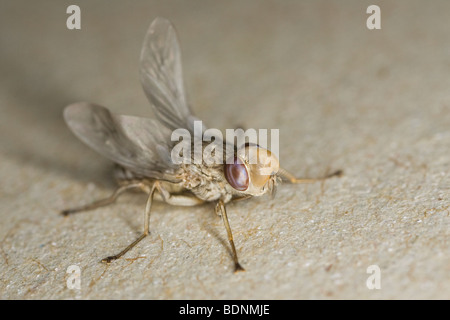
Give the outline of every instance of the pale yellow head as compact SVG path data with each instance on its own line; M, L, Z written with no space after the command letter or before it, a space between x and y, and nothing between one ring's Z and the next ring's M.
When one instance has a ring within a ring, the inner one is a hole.
M246 194L254 196L259 196L264 194L273 188L273 184L275 183L276 175L279 169L279 161L275 155L270 151L256 145L247 144L239 149L233 159L226 164L224 169L225 177L230 185L235 189Z

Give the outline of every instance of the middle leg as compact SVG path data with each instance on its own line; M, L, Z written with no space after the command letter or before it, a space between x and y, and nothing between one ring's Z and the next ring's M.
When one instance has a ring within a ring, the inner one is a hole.
M134 241L124 249L117 254L112 256L109 256L101 260L101 262L108 264L124 255L126 253L135 246L143 239L149 234L149 227L150 213L154 194L160 182L156 181L155 181L150 190L144 214L144 230L142 234Z

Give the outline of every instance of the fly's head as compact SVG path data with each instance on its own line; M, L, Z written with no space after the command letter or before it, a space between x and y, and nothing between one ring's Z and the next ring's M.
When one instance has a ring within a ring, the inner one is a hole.
M236 154L229 158L224 166L224 174L227 181L234 189L244 194L252 196L260 196L269 192L273 192L277 177L276 175L279 169L279 161L275 155L268 150L258 146L259 145L245 144L244 146L237 150Z

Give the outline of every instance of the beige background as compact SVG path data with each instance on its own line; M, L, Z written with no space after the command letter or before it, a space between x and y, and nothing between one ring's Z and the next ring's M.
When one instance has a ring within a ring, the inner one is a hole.
M450 3L446 1L375 1L381 6L382 30L368 31L366 9L372 1L76 1L82 11L82 30L73 32L66 28L66 7L75 1L13 1L0 0L0 299L90 299L94 298L207 299L263 299L348 298L353 299L450 298L449 201L450 133ZM100 103L119 113L149 117L151 111L138 81L138 58L145 31L156 16L166 17L175 23L181 42L186 86L193 109L210 127L231 128L238 126L280 129L281 164L301 176L317 176L336 169L345 169L345 176L314 185L280 186L275 199L261 198L228 206L228 211L244 273L234 274L224 226L211 207L183 208L155 205L151 221L151 236L123 258L107 267L98 260L123 248L140 233L145 197L137 194L124 195L116 205L64 219L57 211L106 196L114 190L110 163L77 140L66 127L61 116L64 105L82 100ZM81 290L68 290L66 269L72 264L81 267ZM381 268L381 290L368 290L366 268L375 264Z

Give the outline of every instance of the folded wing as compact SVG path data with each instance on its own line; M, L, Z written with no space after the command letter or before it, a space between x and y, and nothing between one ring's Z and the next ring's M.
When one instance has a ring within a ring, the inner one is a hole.
M117 115L112 114L107 108L93 104L81 102L67 106L64 112L65 121L74 134L85 143L102 155L119 164L139 175L162 180L176 181L175 172L177 168L172 162L170 157L171 143L171 131L155 119L151 119L131 116Z

